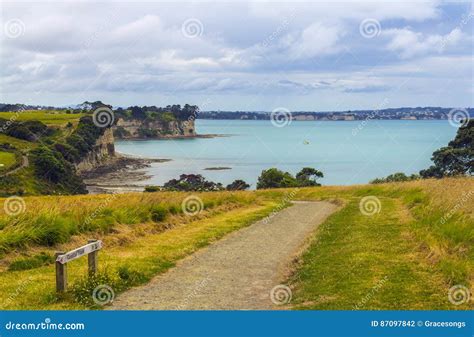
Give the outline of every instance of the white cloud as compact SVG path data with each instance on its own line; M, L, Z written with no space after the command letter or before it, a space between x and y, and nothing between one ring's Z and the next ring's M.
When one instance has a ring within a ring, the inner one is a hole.
M162 95L175 95L178 104L193 95L198 95L197 101L203 101L202 96L219 95L212 102L233 104L237 110L242 103L241 95L256 95L263 92L268 102L280 97L299 96L320 101L324 91L324 103L346 94L355 102L362 97L368 100L380 101L380 94L409 78L413 91L429 92L431 83L442 81L449 77L454 87L463 88L471 78L472 63L465 61L472 57L472 34L457 28L461 19L450 13L439 2L367 2L355 1L339 2L312 2L194 3L148 2L135 4L127 2L4 3L3 19L16 18L25 23L25 33L13 40L0 33L0 55L1 101L26 101L31 92L43 91L38 104L75 104L84 90L85 99L112 99L111 104L154 104L152 100ZM366 39L359 35L359 23L368 17L381 21L382 33L374 39ZM194 38L183 36L181 29L183 22L192 17L203 24L203 34ZM457 79L451 79L450 69L459 69ZM418 100L408 92L407 99ZM143 102L131 102L139 96ZM445 21L452 16L454 21Z
M331 54L338 52L342 47L340 43L340 39L344 33L340 26L324 24L325 23L315 23L304 29L299 37L295 39L291 38L287 39L289 54L292 59L302 59Z
M418 55L423 55L429 53L443 53L447 48L458 45L464 37L462 31L458 28L453 29L450 33L443 35L435 34L431 35L427 35L413 31L408 28L401 29L392 29L386 30L382 33L392 39L387 45L387 49L399 53L402 58L409 58Z

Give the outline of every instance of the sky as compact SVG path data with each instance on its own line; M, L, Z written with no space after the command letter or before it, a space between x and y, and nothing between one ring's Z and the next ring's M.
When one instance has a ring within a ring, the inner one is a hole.
M474 94L473 30L474 16L472 2L383 1L371 2L355 1L267 2L224 1L165 2L93 1L6 2L1 1L0 69L0 102L62 106L97 100L116 106L186 104L196 104L203 110L236 110L269 111L281 107L293 111L314 111L376 109L412 106L472 107Z

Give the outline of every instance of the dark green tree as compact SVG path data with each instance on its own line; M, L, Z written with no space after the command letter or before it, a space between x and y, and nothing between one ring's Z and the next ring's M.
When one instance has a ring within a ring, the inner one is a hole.
M235 180L230 184L226 186L226 190L232 191L237 190L245 190L249 188L251 186L244 181L239 179L237 180Z
M420 175L424 178L434 177L439 178L447 176L466 175L474 175L474 120L470 120L465 126L459 128L455 139L449 142L448 146L440 148L433 153L432 160L435 164L425 170L420 171Z
M290 187L294 187L298 185L297 181L290 173L281 171L276 168L269 168L271 169L263 170L258 179L257 184L257 189L280 188Z
M296 178L299 186L318 186L322 185L317 182L318 177L319 178L320 178L324 177L323 173L320 171L310 167L304 167L301 171L296 174Z

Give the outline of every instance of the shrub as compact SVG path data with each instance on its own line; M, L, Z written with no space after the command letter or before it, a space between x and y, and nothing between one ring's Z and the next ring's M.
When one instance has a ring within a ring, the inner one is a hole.
M70 290L75 301L86 306L93 307L99 306L94 301L94 290L105 285L111 288L114 294L121 289L120 285L115 278L114 278L106 271L90 276L85 276L77 281L71 286Z
M249 188L251 186L244 181L239 179L232 182L232 183L226 186L226 190L231 190L229 191L236 190L245 190Z
M206 180L202 175L196 174L183 174L177 179L173 179L169 181L164 184L163 189L167 190L176 191L218 191L223 190L222 184Z
M164 206L160 205L155 205L154 207L153 205L150 211L151 213L151 217L152 221L156 222L160 222L164 220L165 220L168 211Z
M409 176L401 172L397 172L388 176L385 178L376 178L369 183L374 184L384 183L395 182L401 182L415 180L422 178L419 175L413 174Z
M155 192L160 191L161 188L158 186L146 186L144 190L146 192Z

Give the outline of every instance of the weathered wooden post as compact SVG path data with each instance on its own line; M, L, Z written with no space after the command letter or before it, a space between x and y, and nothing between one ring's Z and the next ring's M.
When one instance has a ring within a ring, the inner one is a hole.
M65 292L67 289L67 264L62 264L57 259L55 263L56 269L56 288L57 292ZM56 252L55 257L57 258L56 259L61 255L65 254L65 252Z
M56 288L57 292L63 292L67 291L67 263L88 254L88 272L89 276L96 274L97 270L97 263L98 265L97 256L98 251L102 248L102 240L89 240L87 244L83 246L68 252L58 252L55 254L56 258Z
M89 276L91 276L95 275L97 271L98 261L97 259L98 255L98 250L97 250L88 254L88 270ZM89 244L97 242L97 240L93 239L92 240L88 240L88 242Z

